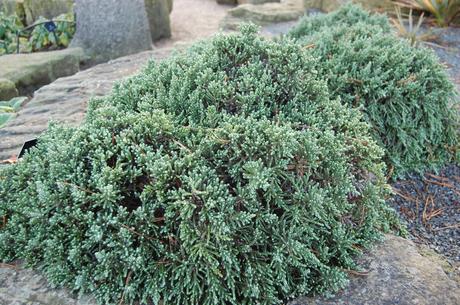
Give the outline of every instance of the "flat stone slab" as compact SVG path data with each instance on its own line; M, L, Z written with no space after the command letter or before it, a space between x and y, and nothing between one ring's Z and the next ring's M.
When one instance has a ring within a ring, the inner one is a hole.
M246 22L252 22L262 26L270 24L296 20L305 14L304 6L302 0L283 0L280 2L272 2L261 4L243 4L229 10L227 15L221 23L221 27L226 30L236 30L239 24Z
M444 271L437 258L430 256L422 256L417 246L411 241L391 235L387 235L385 242L377 246L361 259L362 266L367 269L369 273L358 276L352 276L348 287L332 298L300 298L289 303L289 305L431 305L460 305L460 287L458 282L448 276ZM0 266L0 304L7 305L39 304L44 305L94 305L97 303L89 296L85 296L79 299L65 289L55 289L49 286L44 278L38 272L24 268L19 264L10 266Z
M20 95L27 95L40 87L48 84L60 77L76 74L79 71L80 63L83 57L83 51L79 48L69 48L67 49L54 51L19 54L12 54L0 56L0 79L7 79L14 83Z
M85 114L88 100L92 97L103 96L109 94L115 82L137 72L152 58L158 59L165 58L171 53L172 49L167 48L162 50L148 51L116 59L107 63L101 64L68 77L63 77L48 85L43 87L36 91L32 100L22 109L18 112L16 118L8 122L6 126L0 129L0 160L4 160L17 155L23 143L28 140L35 138L45 130L51 120L77 125L81 122Z
M457 279L448 276L441 265L442 259L435 254L427 255L422 251L411 241L399 237L388 235L384 243L375 248L362 258L360 264L369 272L365 275L352 277L348 287L333 297L327 298L303 298L292 302L287 305L389 305L460 305L460 284Z

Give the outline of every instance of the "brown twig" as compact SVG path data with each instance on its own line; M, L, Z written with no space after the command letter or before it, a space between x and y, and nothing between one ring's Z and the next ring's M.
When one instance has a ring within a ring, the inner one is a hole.
M438 231L446 229L449 229L460 228L460 223L457 224L446 226L439 228L433 229L433 231Z
M18 266L11 264L4 263L0 263L0 268L7 268L17 270L19 269Z
M424 183L425 182L437 185L443 187L449 188L458 195L460 195L460 191L454 185L450 183L442 182L426 179L424 179Z
M120 299L119 305L122 305L124 302L125 293L128 285L131 279L132 271L130 270L126 278L125 283L125 288Z
M130 232L141 237L143 237L149 240L155 240L155 238L138 232L131 228L123 224L121 224L121 228L122 227L126 229Z
M74 184L64 181L60 181L57 183L60 183L64 185L71 186L76 188L87 193L93 194L97 194L96 193L90 190L86 189Z
M370 272L371 271L362 271L362 272L354 270L346 269L344 269L344 271L350 274L358 276L368 276Z
M392 189L393 193L394 193L398 196L399 196L404 199L408 201L410 201L415 202L416 200L415 198L409 195L403 193L399 190L393 187Z
M8 159L0 161L0 164L14 164L18 162L18 158L15 156L13 156Z

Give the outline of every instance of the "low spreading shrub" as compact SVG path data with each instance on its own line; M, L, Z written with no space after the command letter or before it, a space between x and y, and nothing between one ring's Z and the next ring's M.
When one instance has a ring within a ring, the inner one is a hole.
M337 12L329 15L306 18L301 21L298 27L289 34L306 47L307 52L316 58L315 67L328 84L332 96L338 96L348 105L361 108L368 123L372 126L374 137L382 147L386 148L386 161L393 170L396 177L414 171L420 172L427 169L435 169L447 162L458 159L458 122L455 110L456 99L455 90L444 69L432 51L422 47L417 48L387 32L386 25L381 22L381 16L370 16L363 12L356 6L347 6Z
M242 33L217 37L160 63L152 63L140 74L117 86L109 97L91 102L86 120L79 128L71 128L52 125L39 142L19 163L0 172L0 213L4 220L0 230L0 256L6 261L21 258L41 269L53 284L68 286L81 292L93 292L100 304L139 303L194 305L199 304L278 304L283 300L310 293L336 290L345 284L347 270L354 268L353 257L364 247L379 238L380 232L395 224L393 213L383 202L388 190L382 174L381 150L370 137L368 127L358 112L328 98L327 87L312 68L315 62L293 42L276 43L258 37L253 27L246 27Z

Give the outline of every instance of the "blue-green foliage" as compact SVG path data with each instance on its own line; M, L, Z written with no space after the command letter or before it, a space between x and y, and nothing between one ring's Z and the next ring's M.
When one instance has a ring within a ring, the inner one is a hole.
M315 66L319 73L327 82L332 96L338 96L348 105L361 108L367 121L372 125L374 138L381 146L386 148L385 160L396 176L416 171L420 172L429 169L435 169L452 160L458 160L459 147L458 136L458 121L455 109L456 99L454 87L438 59L430 49L412 47L406 42L395 37L391 32L387 19L378 15L370 15L355 5L348 5L334 13L310 18L304 18L296 28L292 30L289 36L295 38L301 45L307 45L306 52L317 58Z
M93 292L100 304L141 303L189 305L242 304L278 304L287 299L315 292L335 291L346 283L346 270L354 267L353 258L358 251L380 237L379 231L389 229L394 222L394 216L383 200L389 191L383 177L382 151L370 137L368 125L362 121L360 113L329 99L326 84L317 78L314 61L294 42L273 43L257 36L253 27L247 27L241 33L217 37L160 63L152 63L140 74L117 86L109 97L91 102L86 121L78 128L52 126L41 138L39 144L17 164L0 173L0 214L7 218L0 231L0 254L4 261L21 258L42 269L52 283L70 287L81 292Z

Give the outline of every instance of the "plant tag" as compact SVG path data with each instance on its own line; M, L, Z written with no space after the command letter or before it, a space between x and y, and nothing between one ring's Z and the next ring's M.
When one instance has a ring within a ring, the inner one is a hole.
M24 156L25 153L31 148L37 145L37 139L33 139L25 142L24 143L18 156L18 159Z
M49 21L44 24L45 28L49 31L47 32L53 32L55 31L57 27L55 23L53 21Z

